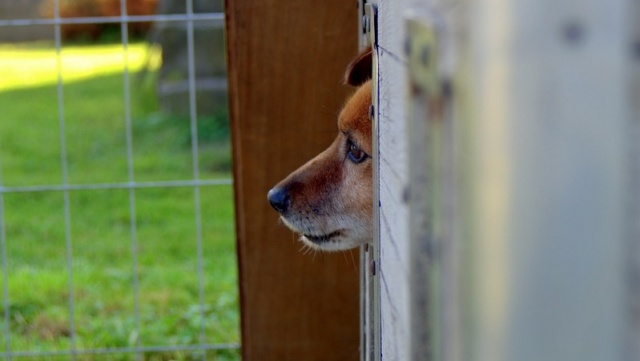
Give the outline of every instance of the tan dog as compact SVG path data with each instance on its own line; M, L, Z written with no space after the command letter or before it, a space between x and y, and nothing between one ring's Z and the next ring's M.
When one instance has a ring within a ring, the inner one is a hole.
M301 241L313 249L331 251L348 249L370 242L372 238L372 143L370 111L372 90L371 81L371 49L359 55L348 67L345 76L345 83L358 87L354 94L348 99L339 116L338 123L339 134L330 147L288 176L268 192L268 199L273 208L280 213L282 220L288 227L302 235Z

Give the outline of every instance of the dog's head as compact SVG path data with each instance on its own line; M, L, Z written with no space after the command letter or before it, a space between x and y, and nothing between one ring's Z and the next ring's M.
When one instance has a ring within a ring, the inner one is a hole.
M282 220L288 227L302 235L301 241L314 249L330 251L349 249L371 241L373 232L372 225L372 137L371 132L372 126L369 111L371 104L371 49L362 53L348 66L345 76L345 83L358 87L355 92L346 102L338 118L338 135L330 147L292 173L268 192L268 199L273 208L280 213Z

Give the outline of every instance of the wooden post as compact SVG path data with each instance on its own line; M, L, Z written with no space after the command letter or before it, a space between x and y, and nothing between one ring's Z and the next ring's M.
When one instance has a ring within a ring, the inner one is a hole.
M345 253L305 255L296 236L278 222L278 217L266 200L266 191L289 173L328 146L337 134L336 115L350 89L340 83L346 65L358 50L357 10L355 2L332 0L314 3L276 0L255 1L237 0L226 2L229 75L229 89L233 146L242 325L243 360L357 360L359 340L359 287L358 252Z

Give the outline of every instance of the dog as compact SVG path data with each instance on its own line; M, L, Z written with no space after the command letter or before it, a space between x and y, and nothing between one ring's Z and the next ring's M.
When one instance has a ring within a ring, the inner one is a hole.
M372 86L371 82L372 56L370 47L357 57L348 65L344 78L345 83L357 88L344 105L338 117L338 135L328 148L292 173L270 190L267 195L269 203L279 213L284 224L294 231L301 234L300 240L311 249L323 251L336 251L349 249L371 242L373 234L372 175L372 123L370 113L372 102Z

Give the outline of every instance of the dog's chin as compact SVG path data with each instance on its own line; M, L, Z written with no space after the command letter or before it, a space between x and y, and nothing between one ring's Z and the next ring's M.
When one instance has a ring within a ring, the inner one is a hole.
M322 236L306 235L303 234L300 238L301 242L302 242L309 247L316 250L332 252L333 251L338 251L347 250L358 246L359 245L348 238L340 235L333 235L341 232L334 232L334 233Z
M301 234L300 241L310 248L316 250L330 252L348 250L369 242L365 240L361 241L349 236L349 230L338 230L323 234L314 234L306 233L299 229L282 217L281 219L285 225L292 230Z

